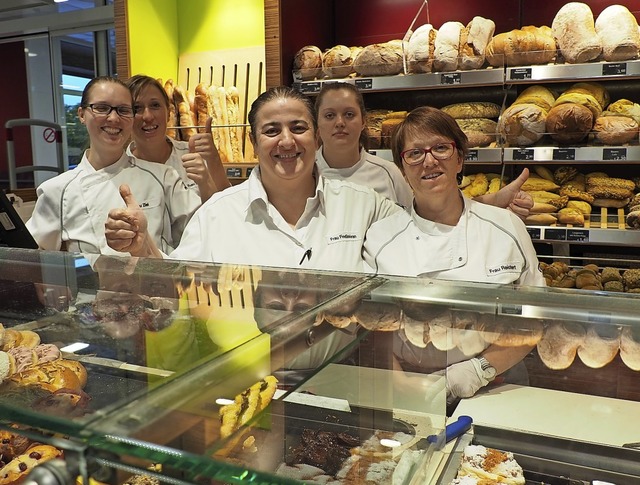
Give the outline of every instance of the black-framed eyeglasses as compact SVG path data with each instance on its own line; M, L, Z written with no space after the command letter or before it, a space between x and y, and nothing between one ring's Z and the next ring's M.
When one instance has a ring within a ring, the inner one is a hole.
M449 142L447 143L439 143L430 147L422 148L412 148L404 151L400 154L403 161L408 165L417 165L423 163L426 157L427 153L430 153L434 159L441 161L446 160L452 157L456 149L456 146L455 142Z
M111 112L115 110L118 115L123 118L133 118L135 113L133 107L125 105L116 106L112 106L104 103L91 103L93 104L86 105L85 108L89 108L95 115L102 116L108 116Z

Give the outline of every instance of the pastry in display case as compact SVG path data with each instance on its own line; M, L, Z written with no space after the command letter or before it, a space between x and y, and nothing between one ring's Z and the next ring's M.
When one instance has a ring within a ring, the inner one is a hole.
M456 480L458 451L463 441L514 457L528 481L543 472L535 459L522 460L522 446L485 438L486 430L513 431L512 414L536 416L515 428L537 459L560 453L555 443L592 442L621 452L623 473L610 483L621 485L639 479L628 459L637 429L630 418L638 409L637 363L640 359L636 319L640 301L632 294L458 283L411 278L113 257L8 249L1 249L2 290L15 304L0 307L3 329L3 373L0 428L12 434L4 449L8 464L42 444L58 449L47 467L37 466L38 474L63 469L68 476L112 484L133 483L440 483ZM447 399L448 368L492 345L528 349L515 378L500 375L470 398L455 402ZM566 372L565 382L579 387L582 365L592 380L574 392L556 388L537 365L549 373ZM604 372L630 381L625 394L605 395L598 376ZM599 472L596 478L612 477L612 471L588 452L584 459ZM564 468L544 473L584 480L567 462ZM64 294L66 305L49 306L43 294ZM558 424L559 418L593 423L587 429ZM67 387L55 388L54 366ZM578 418L570 418L578 401L585 403ZM541 401L555 406L552 417ZM545 446L542 456L535 445L538 441Z

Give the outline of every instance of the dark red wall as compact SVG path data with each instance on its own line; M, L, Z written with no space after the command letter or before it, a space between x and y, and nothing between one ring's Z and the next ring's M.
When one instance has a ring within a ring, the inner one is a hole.
M423 0L281 0L282 69L285 83L290 84L292 60L297 50L306 45L315 45L324 50L338 44L350 46L361 46L402 38L422 5ZM446 21L459 21L466 24L476 15L494 20L497 34L527 25L551 25L556 13L568 1L562 0L504 0L498 1L456 0L429 3L428 17L425 8L415 25L429 22L438 28ZM613 4L624 4L640 20L640 0L629 0L622 2L611 0L588 0L584 2L590 6L595 17L606 7Z
M27 80L24 47L24 42L0 43L0 57L3 63L3 74L0 78L0 92L5 94L0 105L0 188L8 188L8 173L5 122L10 119L23 118L29 118L29 88ZM32 165L32 159L30 131L28 127L20 127L13 130L14 134L14 142L15 156L18 166ZM27 179L34 180L30 174L24 174ZM33 187L33 181L29 184Z

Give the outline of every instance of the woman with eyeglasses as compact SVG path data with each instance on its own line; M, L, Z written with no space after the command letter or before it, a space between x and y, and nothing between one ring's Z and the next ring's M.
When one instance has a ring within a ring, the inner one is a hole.
M127 153L141 159L171 166L178 172L188 188L195 190L203 202L215 193L231 186L211 134L211 119L208 120L205 132L193 135L188 142L175 140L166 135L169 111L171 101L162 85L154 78L144 75L135 75L126 82L132 94L135 113L132 136L133 140L127 149Z
M77 117L86 127L91 144L77 167L44 182L37 189L37 202L27 226L41 249L49 250L65 250L89 253L117 254L106 243L104 229L110 209L126 206L119 193L119 185L128 183L138 196L138 203L148 222L149 235L158 247L169 252L178 245L183 231L190 217L200 204L200 200L194 191L188 190L177 172L171 167L138 159L125 153L125 146L130 141L134 119L131 91L123 82L115 78L105 76L92 79L84 88Z
M404 174L414 193L414 202L410 213L400 212L373 224L367 232L364 255L367 266L376 273L409 276L422 276L436 279L536 286L545 286L533 245L523 222L511 211L480 203L465 197L458 188L457 175L461 173L468 148L467 138L453 118L442 111L431 107L421 107L412 111L398 127L392 139L392 150L395 162ZM427 368L433 370L434 362L446 363L448 403L474 395L479 389L487 385L498 375L507 382L525 384L529 381L522 360L534 347L529 345L506 347L485 342L478 331L466 331L465 343L443 352L432 341L424 347L416 347L402 335L394 342L394 353L404 368L415 371Z

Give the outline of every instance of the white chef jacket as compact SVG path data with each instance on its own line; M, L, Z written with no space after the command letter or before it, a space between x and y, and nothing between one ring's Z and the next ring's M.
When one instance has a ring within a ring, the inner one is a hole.
M172 149L169 157L165 163L165 165L172 167L177 171L180 177L187 188L195 191L198 196L200 196L199 188L196 182L189 178L182 162L182 156L190 152L189 151L188 142L177 140L167 136L167 140L171 143ZM131 142L126 149L128 155L137 158L133 153L135 146L135 142Z
M261 181L259 168L255 168L245 182L215 194L196 212L186 228L180 245L170 256L177 259L209 262L344 271L363 271L362 247L367 229L374 222L399 211L405 212L400 206L369 188L343 181L330 180L318 174L315 195L307 200L307 205L295 228L291 227L277 210L268 202L266 192Z
M364 255L367 268L373 272L406 276L423 276L438 279L505 284L512 283L535 286L545 286L544 279L539 269L536 253L524 223L511 211L480 203L464 197L464 209L457 226L445 225L426 220L418 216L412 206L411 213L400 213L374 224L367 234Z
M187 190L176 171L165 165L139 160L124 153L116 163L96 171L88 161L86 151L81 162L75 169L63 173L42 183L37 189L38 198L32 216L27 223L28 228L41 248L48 250L58 250L65 246L70 251L122 255L107 246L105 234L105 225L109 210L126 206L119 192L119 186L125 183L129 185L136 200L144 210L148 221L148 229L156 244L164 251L171 251L177 244L190 217L200 204L200 199L193 191Z
M360 150L360 159L354 166L346 168L333 168L329 166L323 155L321 146L316 155L316 163L322 175L330 179L343 180L373 188L377 192L398 203L408 209L412 205L413 192L399 168L394 163L371 154L364 149Z

